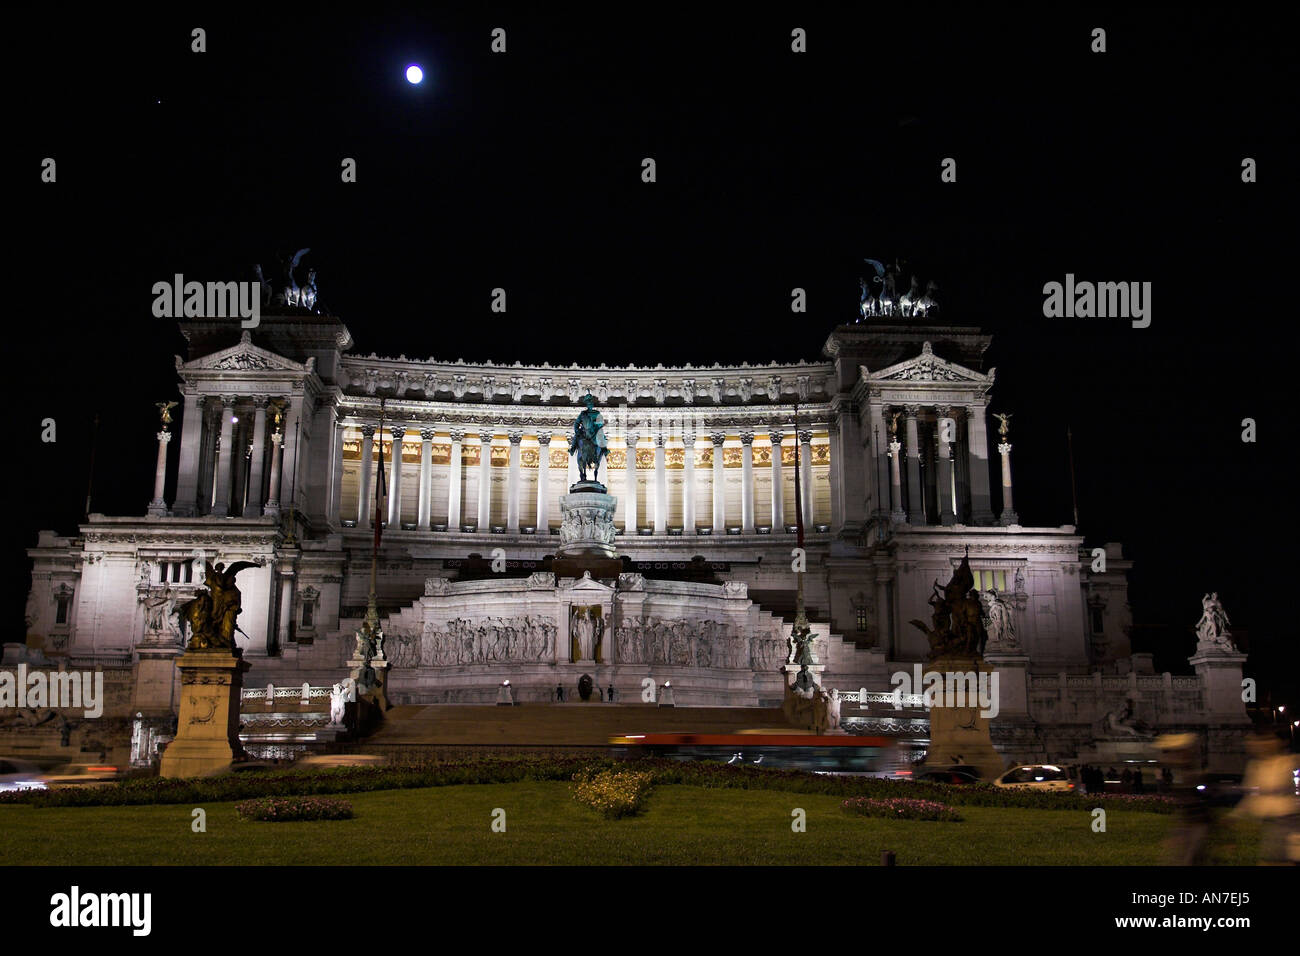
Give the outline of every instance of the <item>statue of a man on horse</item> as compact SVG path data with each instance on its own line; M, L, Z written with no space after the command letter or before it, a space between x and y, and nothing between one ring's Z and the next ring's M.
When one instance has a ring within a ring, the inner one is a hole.
M597 481L600 462L609 452L604 431L605 422L601 414L594 408L595 398L589 392L580 400L587 406L578 416L574 424L574 432L570 439L568 449L570 455L576 455L581 481ZM587 473L588 468L592 468L592 476L588 480Z

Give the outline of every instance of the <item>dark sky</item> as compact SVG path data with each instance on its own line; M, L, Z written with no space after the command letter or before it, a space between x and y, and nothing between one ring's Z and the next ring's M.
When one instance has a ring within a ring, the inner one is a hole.
M1073 428L1081 530L1091 543L1120 539L1137 563L1130 594L1138 625L1182 629L1181 641L1154 648L1171 660L1190 651L1202 592L1217 588L1235 623L1293 655L1295 621L1270 614L1296 506L1292 472L1281 469L1292 428L1289 401L1297 152L1291 52L1280 24L1168 10L991 12L929 7L903 13L809 13L802 4L713 18L699 9L528 13L438 6L413 14L233 18L167 14L76 22L48 16L14 24L31 69L15 99L13 265L20 308L9 313L18 376L19 523L7 553L6 621L20 634L29 547L40 527L74 531L85 493L91 415L101 415L93 510L140 515L151 493L157 401L177 395L171 356L185 346L172 323L151 317L151 285L178 272L199 279L249 278L249 263L310 245L324 302L350 325L359 352L469 360L633 363L816 359L829 329L854 317L863 258L900 259L940 283L945 318L993 332L987 365L998 366L994 409L1013 411L1017 507L1026 525L1071 522L1066 426ZM1042 285L1070 272L1083 279L1153 282L1153 325L1138 331L1122 321L1044 319ZM791 318L790 289L808 289L809 314ZM57 158L58 183L37 181L42 157ZM509 313L489 312L490 289L507 288ZM341 158L358 160L358 184L340 183ZM808 54L790 53L792 27L808 30ZM1244 156L1258 159L1259 183L1240 182ZM192 27L207 29L208 53L190 53ZM41 444L39 421L56 418L58 443ZM1107 28L1107 53L1090 53L1090 30ZM489 32L506 28L508 53L492 55ZM940 183L942 158L957 159L958 182ZM1242 418L1258 421L1259 442L1240 441ZM639 181L645 156L658 162L658 183ZM402 79L410 61L426 69L421 88Z

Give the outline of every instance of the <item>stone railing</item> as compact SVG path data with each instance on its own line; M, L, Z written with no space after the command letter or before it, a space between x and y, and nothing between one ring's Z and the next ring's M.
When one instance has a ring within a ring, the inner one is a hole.
M305 684L296 686L278 687L269 684L266 688L243 688L241 692L241 700L246 701L258 701L271 702L275 700L297 699L305 704L311 698L329 698L333 689L324 686L316 687Z

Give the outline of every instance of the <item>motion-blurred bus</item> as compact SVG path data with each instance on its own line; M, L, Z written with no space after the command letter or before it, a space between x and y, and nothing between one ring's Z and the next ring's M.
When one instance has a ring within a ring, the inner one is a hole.
M898 742L891 738L841 735L824 735L754 731L731 734L702 734L680 733L615 736L610 738L611 754L622 759L644 755L684 761L698 761L756 765L781 769L794 769L826 773L884 776L907 775Z

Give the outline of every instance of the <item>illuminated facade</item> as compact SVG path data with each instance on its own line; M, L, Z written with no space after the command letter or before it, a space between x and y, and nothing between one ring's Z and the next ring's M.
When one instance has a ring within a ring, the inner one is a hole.
M169 609L201 583L201 559L258 563L241 574L243 651L254 666L249 684L331 684L342 674L367 602L380 455L386 488L376 590L392 666L389 691L397 702L488 701L507 677L521 699L540 700L587 670L631 700L646 675L672 680L679 704L769 704L778 701L794 601L795 475L797 459L807 554L807 598L825 687L887 691L891 674L926 658L927 638L908 621L928 618L932 581L946 581L967 548L980 591L998 590L1012 609L1017 640L1000 651L1005 701L995 729L1020 752L1062 752L1089 738L1104 715L1130 695L1149 723L1192 723L1203 704L1201 677L1161 678L1130 653L1126 563L1117 544L1107 545L1104 571L1072 527L1021 527L1011 504L1010 437L991 435L988 405L995 371L981 369L989 335L929 318L873 317L831 331L820 361L692 367L593 367L428 361L351 354L353 336L340 320L299 310L242 333L236 320L184 320L190 358L175 360L182 395L178 426L163 426L159 447L180 442L172 499L162 454L153 498L142 517L91 516L74 538L43 532L35 549L28 641L80 664L119 665L176 652L180 637ZM611 453L599 476L618 500L615 517L624 573L603 582L558 579L549 570L561 518L559 500L577 475L565 448L579 399L590 391L604 412ZM600 651L580 660L568 635L574 609L601 607Z

